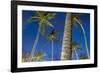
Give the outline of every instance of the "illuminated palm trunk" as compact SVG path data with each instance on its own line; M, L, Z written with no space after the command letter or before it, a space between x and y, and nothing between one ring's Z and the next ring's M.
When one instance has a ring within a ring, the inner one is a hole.
M35 41L34 42L31 53L29 58L29 62L31 62L32 58L32 57L34 54L37 44L38 44L39 36L40 29L38 27L38 30Z
M61 56L61 60L70 60L71 56L71 51L72 53L71 46L71 28L72 30L71 25L72 25L71 22L71 13L67 13L66 15L65 26L64 31L64 35L62 45L62 49Z
M52 62L53 60L53 40L51 41L52 45L51 44L52 48L52 53L51 51L52 55Z

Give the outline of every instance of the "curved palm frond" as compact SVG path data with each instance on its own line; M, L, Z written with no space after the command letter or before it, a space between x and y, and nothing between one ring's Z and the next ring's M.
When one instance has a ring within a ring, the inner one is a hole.
M28 21L30 23L35 22L40 20L41 18L37 16L33 16L29 18Z
M55 13L51 13L53 14L49 13L44 17L49 20L53 18L55 18L53 17L57 14Z

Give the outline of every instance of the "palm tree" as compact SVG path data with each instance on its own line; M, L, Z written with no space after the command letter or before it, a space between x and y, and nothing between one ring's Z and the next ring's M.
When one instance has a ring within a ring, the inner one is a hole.
M45 59L43 59L46 55L44 52L40 51L38 52L32 56L32 60L35 61L45 61Z
M53 17L54 19L55 13L52 13L39 11L35 13L37 14L36 15L29 18L28 22L31 23L35 21L38 21L39 23L39 25L36 37L35 41L33 45L32 50L35 50L30 52L32 53L30 55L29 61L31 61L32 57L33 56L38 42L39 38L39 34L40 32L43 36L45 32L45 26L47 25L51 27L53 27L53 25L48 21L51 20Z
M72 16L74 23L76 23L76 25L79 24L82 30L85 42L86 52L87 52L87 56L89 59L89 49L87 39L84 27L83 26L82 21L80 19L80 14L73 14L73 18Z
M88 57L89 59L89 53L88 49L89 51L87 40L85 31L81 22L82 22L80 19L80 14L74 13L76 14L72 13L67 13L66 15L65 24L64 33L63 42L61 56L61 60L70 60L72 51L71 48L71 36L72 24L76 26L77 26L77 22L81 27L83 32L85 43L86 48Z
M80 49L80 44L77 42L73 41L72 44L72 57L73 55L74 51L77 59L78 61L79 58L78 54L76 50L76 49Z
M29 56L29 54L25 52L22 52L22 62L28 62Z
M71 13L67 13L66 15L65 24L64 33L63 42L61 56L61 60L69 60L71 57L71 30L72 28L71 27L72 23L71 18L72 14Z
M49 40L51 40L51 52L52 56L51 59L53 62L53 56L54 50L53 52L54 48L54 40L56 40L57 35L55 31L56 30L52 30L48 35Z

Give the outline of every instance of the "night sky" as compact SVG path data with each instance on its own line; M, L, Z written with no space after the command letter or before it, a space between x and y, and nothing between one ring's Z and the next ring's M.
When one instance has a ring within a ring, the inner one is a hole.
M22 13L22 47L23 51L28 52L26 53L30 53L34 43L36 36L39 25L38 23L40 22L36 21L38 22L29 23L28 20L30 17L35 15L35 11L33 11L23 10ZM56 16L52 19L49 21L54 25L57 35L57 40L54 41L54 60L60 60L61 54L62 42L64 33L65 19L67 13L63 12L53 12L56 13ZM50 61L51 59L51 41L47 39L48 32L52 31L53 29L52 27L48 27L46 24L45 29L46 31L44 35L39 34L41 35L39 35L39 39L35 52L36 54L39 50L46 53L46 56L44 58L45 60ZM81 51L85 54L86 54L86 50L85 46L84 39L82 31L83 30L79 27L81 26L75 27L73 25L72 30L72 40L79 42L81 44L82 50L80 51L81 50L77 50L79 55L80 55ZM86 32L86 34L88 41L88 45L90 49L90 41L89 43L90 39L90 16L89 14L85 14L83 13L81 17L81 18L84 22L85 24L83 25Z

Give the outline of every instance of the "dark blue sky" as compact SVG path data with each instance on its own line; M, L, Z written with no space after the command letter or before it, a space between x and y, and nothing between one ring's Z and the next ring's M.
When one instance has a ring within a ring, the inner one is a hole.
M23 23L22 30L22 43L23 51L30 53L33 45L34 44L34 40L35 40L38 28L38 22L28 23L28 19L32 16L34 16L35 12L36 11L29 11L23 10L22 15L22 25ZM54 59L56 60L60 60L61 51L62 45L63 34L64 30L65 20L66 13L62 12L56 12L56 14L55 18L51 19L50 21L54 26L56 30L57 34L57 40L54 41ZM45 25L46 31L44 35L43 37L40 33L39 40L36 49L35 53L36 52L38 52L40 50L46 53L46 56L44 58L47 60L51 60L51 40L50 42L47 38L47 34L50 30L51 32L53 28L46 26ZM84 41L83 34L81 29L79 25L76 29L73 25L72 30L72 39L75 41L79 41L77 42L81 43L82 49L82 51L86 54ZM90 21L89 14L83 14L81 17L82 20L84 20L85 24L84 26L86 33L88 41L88 44L91 44L89 43L90 39L89 37L90 32L90 28L89 23L90 25L89 19Z

